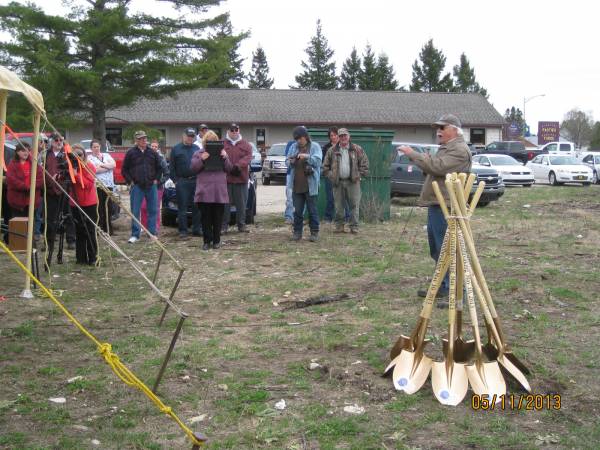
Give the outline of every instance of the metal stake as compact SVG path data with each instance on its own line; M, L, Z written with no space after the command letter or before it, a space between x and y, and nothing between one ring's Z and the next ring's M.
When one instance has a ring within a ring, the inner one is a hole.
M156 284L156 281L159 270L161 263L164 251L165 250L161 249L159 256L154 274L152 280L153 284Z
M188 316L184 313L182 313L181 317L174 334L160 370L154 385L152 392L156 394L158 387L163 375L175 345L178 338L184 322Z
M178 287L182 277L185 269L181 268L178 277L174 285L169 297L169 301L167 302L164 310L162 314L159 322L159 326L161 326L163 322L167 312L169 308L169 302L171 302Z

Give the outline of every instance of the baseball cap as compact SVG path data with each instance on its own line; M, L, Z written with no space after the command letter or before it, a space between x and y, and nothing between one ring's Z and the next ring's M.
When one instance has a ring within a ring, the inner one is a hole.
M348 135L350 134L347 128L340 128L338 131L338 136L344 135Z
M186 128L184 133L188 136L196 136L196 132L195 128L191 127L187 127L189 128Z
M208 129L209 128L208 125L207 125L203 123L204 124L200 124L199 127L200 130L204 129Z
M229 130L232 131L239 130L239 126L235 123L231 123L230 127L229 125Z
M147 135L143 130L139 130L134 133L134 137L136 140L139 139L146 137L147 137Z
M461 124L460 120L454 115L452 114L445 114L440 117L440 119L432 124L432 127L442 126L447 125L451 125L458 128L461 128Z

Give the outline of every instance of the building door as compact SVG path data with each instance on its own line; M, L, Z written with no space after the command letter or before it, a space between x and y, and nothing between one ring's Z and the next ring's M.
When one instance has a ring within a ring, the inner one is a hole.
M256 140L256 146L259 148L264 149L266 146L266 129L262 128L256 128L255 132Z

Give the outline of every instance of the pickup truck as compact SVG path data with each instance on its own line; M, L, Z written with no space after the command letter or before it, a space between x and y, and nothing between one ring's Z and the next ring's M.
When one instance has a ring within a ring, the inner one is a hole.
M525 164L539 154L546 153L548 152L540 149L532 150L527 150L522 142L518 141L496 141L487 145L484 150L480 151L479 154L502 154L509 155L523 164Z
M546 144L540 148L540 153L545 153L565 155L574 156L578 156L578 153L575 148L575 144L571 142L551 142Z

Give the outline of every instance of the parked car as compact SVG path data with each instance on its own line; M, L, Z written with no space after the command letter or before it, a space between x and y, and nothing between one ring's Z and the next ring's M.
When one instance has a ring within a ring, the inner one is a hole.
M249 142L252 148L252 159L250 165L252 171L257 172L262 170L262 157L261 153L257 150L257 148L255 144L251 142Z
M12 146L16 146L20 141L27 144L31 147L33 143L33 139L34 133L32 132L28 132L14 133L8 132L6 135L5 142L12 145ZM46 141L51 138L52 133L48 132L43 132L45 133L40 133L40 139Z
M577 152L574 143L570 142L551 142L546 144L540 148L540 153L544 153L557 154L564 155L577 156Z
M589 186L593 179L593 170L573 156L563 155L544 154L536 156L532 161L527 163L527 167L531 168L534 174L536 180L548 181L552 185L556 186L566 183L580 183L585 186Z
M398 154L395 151L395 156L391 164L391 195L419 195L425 179L425 176L421 169L409 160L407 156ZM477 175L477 179L472 188L472 194L480 181L484 181L486 184L478 205L483 207L488 205L492 201L499 199L505 193L505 187L497 170L490 167L486 167L474 164L471 171ZM394 149L401 145L409 145L417 152L435 154L440 146L431 144L415 144L411 143L391 142Z
M527 150L522 142L518 141L497 141L491 143L483 150L478 154L502 154L511 156L523 164L525 164L543 151L539 150Z
M262 166L262 181L263 185L269 185L272 180L276 180L285 182L287 171L287 167L285 153L286 143L279 143L277 144L273 144L267 151L265 159Z
M532 170L524 166L518 161L512 157L507 155L491 154L473 155L473 163L476 164L487 167L491 167L497 170L506 186L513 185L520 185L530 187L534 184L534 178Z
M175 184L170 178L165 184L162 201L161 217L161 221L164 226L176 226L177 222L178 208ZM246 208L246 224L253 224L257 210L256 206L257 192L257 180L254 168L251 168L248 184L249 193ZM234 205L231 205L231 210L230 225L236 224L236 209ZM191 223L192 212L190 207L187 212L188 221Z
M108 152L113 159L115 160L116 166L113 172L114 178L114 182L117 184L126 184L125 180L121 172L122 165L125 157L126 151L117 151L113 149L109 141L106 141L106 148L102 149L101 148L102 152ZM85 149L86 153L90 153L91 139L86 139L79 142Z
M592 179L592 183L596 184L600 184L600 181L598 177L598 173L600 173L600 153L596 152L584 152L578 157L584 164L592 169L593 173Z

